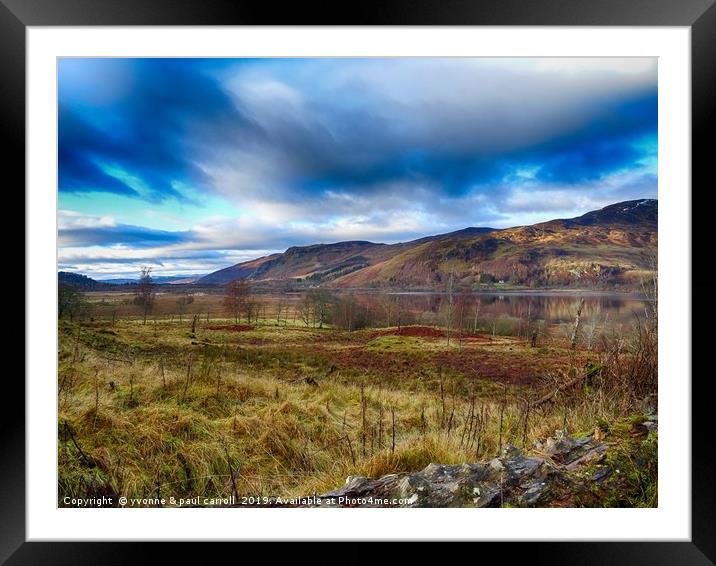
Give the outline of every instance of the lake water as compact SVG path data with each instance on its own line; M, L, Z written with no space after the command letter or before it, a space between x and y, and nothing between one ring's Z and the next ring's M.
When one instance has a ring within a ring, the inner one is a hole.
M468 329L475 329L503 334L524 335L528 328L538 326L543 331L552 333L573 324L580 300L585 299L581 315L582 325L595 330L622 329L651 314L653 302L640 296L623 294L554 292L489 292L454 294L451 299L446 293L415 292L397 293L350 293L359 309L364 307L366 316L372 324L396 324L399 316L401 324L443 325L452 311L453 324Z
M453 293L452 301L446 293L426 292L394 292L344 291L335 295L341 300L351 302L354 327L374 327L419 324L434 326L445 326L447 318L452 310L452 327L459 326L467 330L524 336L536 328L545 334L566 333L574 321L580 298L585 298L581 321L585 329L600 330L623 329L650 314L653 303L640 296L610 293L558 291ZM281 294L258 294L253 297L261 304L260 316L268 321L275 320L278 315L285 321L301 322L300 310L304 294L297 292ZM100 318L111 318L116 314L120 316L141 316L141 307L132 304L132 294L117 292L87 293L93 304L91 315ZM210 293L189 291L196 299L183 311L186 316L210 313L212 318L224 318L221 290ZM152 315L161 319L178 315L176 299L180 296L176 290L159 293Z

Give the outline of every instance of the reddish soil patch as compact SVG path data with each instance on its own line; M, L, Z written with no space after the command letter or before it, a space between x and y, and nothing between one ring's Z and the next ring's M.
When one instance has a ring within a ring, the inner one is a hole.
M235 325L220 325L206 326L205 328L209 330L220 330L238 332L243 332L253 330L254 328L253 326L245 325L239 325L233 324Z
M429 337L436 338L445 337L445 332L435 328L426 326L406 326L399 328L382 330L374 333L374 337L385 336L399 336L422 337Z
M466 376L515 384L532 384L548 373L556 371L565 371L574 364L578 367L586 362L586 358L581 355L570 356L566 355L536 356L522 354L510 351L493 352L482 350L473 350L455 354L455 352L439 352L433 356L433 361L439 366L446 367L459 372Z
M414 326L404 326L399 329L393 328L377 331L372 334L372 338L383 336L400 336L413 337L436 338L446 338L446 331L433 327L412 325ZM469 332L462 335L462 339L467 342L490 342L492 337L482 334L474 334ZM454 329L451 335L453 339L457 339L458 337Z
M572 356L563 354L541 355L531 355L516 351L497 351L468 348L443 352L423 351L372 352L360 347L354 347L328 353L330 363L341 369L356 369L378 373L389 378L400 379L410 376L419 376L422 368L434 370L439 367L459 373L468 378L487 380L513 384L528 385L538 382L541 377L550 372L565 371L572 366L581 367L586 361L586 357L577 353ZM323 357L325 351L319 344L311 348L316 357Z

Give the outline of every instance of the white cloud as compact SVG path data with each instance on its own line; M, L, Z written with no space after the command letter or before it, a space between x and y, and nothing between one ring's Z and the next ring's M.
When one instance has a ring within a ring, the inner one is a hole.
M76 229L87 228L110 227L117 226L114 218L110 216L99 216L87 215L73 210L60 209L58 212L58 229Z
M206 189L228 199L241 213L237 216L208 216L196 221L195 213L179 242L152 245L116 245L110 230L103 246L72 237L60 249L60 262L90 273L129 273L146 263L157 261L157 273L208 271L295 245L355 239L394 242L475 226L506 227L577 215L620 200L656 196L655 157L644 151L644 158L621 168L615 157L603 172L595 169L594 179L568 184L542 175L540 159L580 145L569 140L556 151L549 146L562 136L576 136L604 123L615 129L615 140L643 134L644 122L625 132L619 128L633 117L614 110L625 101L656 93L656 60L649 58L551 58L493 59L426 59L300 60L240 64L223 76L218 87L229 91L244 123L226 123L213 116L200 130L167 131L166 136L188 136L186 160L206 178ZM96 238L118 225L109 214L88 215L61 209L57 218L61 230L95 229ZM167 214L159 204L140 218L145 221ZM176 182L172 187L197 199L202 194ZM190 222L173 214L172 226ZM581 142L584 147L594 142L589 133Z

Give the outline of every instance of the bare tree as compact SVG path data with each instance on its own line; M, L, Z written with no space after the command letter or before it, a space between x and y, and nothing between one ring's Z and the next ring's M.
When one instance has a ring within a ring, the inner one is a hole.
M585 302L584 298L581 298L576 313L574 327L570 342L572 350L576 347L578 336L580 324L580 319Z
M314 316L319 328L323 328L323 326L328 320L332 301L332 297L329 292L319 289L310 291L309 296L313 305L313 310Z
M467 296L463 293L459 293L456 299L454 311L455 327L458 334L458 344L462 347L463 339L463 334L468 308L468 301Z
M226 313L230 316L234 317L238 324L241 314L246 312L246 306L249 301L251 293L250 285L247 280L237 279L227 284L225 288L225 293L223 301L223 306ZM250 322L251 311L250 310L247 317L249 324Z
M473 332L477 334L478 326L478 319L480 310L481 302L479 298L475 296L474 305L474 309Z
M185 294L177 299L176 304L180 322L182 322L183 316L186 312L188 305L192 303L194 299L191 295Z
M58 318L61 318L66 315L72 320L85 306L86 303L83 294L75 287L61 282L58 286Z
M397 294L393 296L393 301L395 305L395 313L398 331L399 329L400 331L402 324L403 313L402 308L402 304L400 299L400 295Z
M329 318L330 323L336 328L351 332L369 326L370 310L368 306L364 309L360 307L354 295L349 293L341 296L331 296L329 304L330 305Z
M301 319L307 327L313 322L313 306L310 295L306 294L302 297L297 309Z
M276 326L280 326L282 318L281 318L284 311L284 306L283 297L279 296L276 306Z
M260 310L261 305L258 301L254 300L250 293L246 298L246 299L243 303L243 312L246 319L249 324L253 320L258 321Z
M391 325L393 306L393 300L391 295L384 294L379 297L379 303L386 316L386 326L390 327Z
M151 275L152 267L142 266L138 283L135 292L134 303L143 307L143 324L146 324L147 316L152 310L154 305L155 299L154 284Z
M588 320L585 321L582 327L587 349L591 351L599 330L599 321L601 310L600 306L598 305L593 307Z

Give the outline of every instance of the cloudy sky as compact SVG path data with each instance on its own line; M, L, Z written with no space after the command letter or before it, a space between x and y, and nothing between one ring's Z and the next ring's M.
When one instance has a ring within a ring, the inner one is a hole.
M59 127L59 268L100 278L135 276L142 265L152 265L156 275L205 273L295 245L358 239L391 243L473 226L505 227L574 216L621 200L657 197L657 67L655 59L509 58L406 59L62 59L59 63L58 107Z

